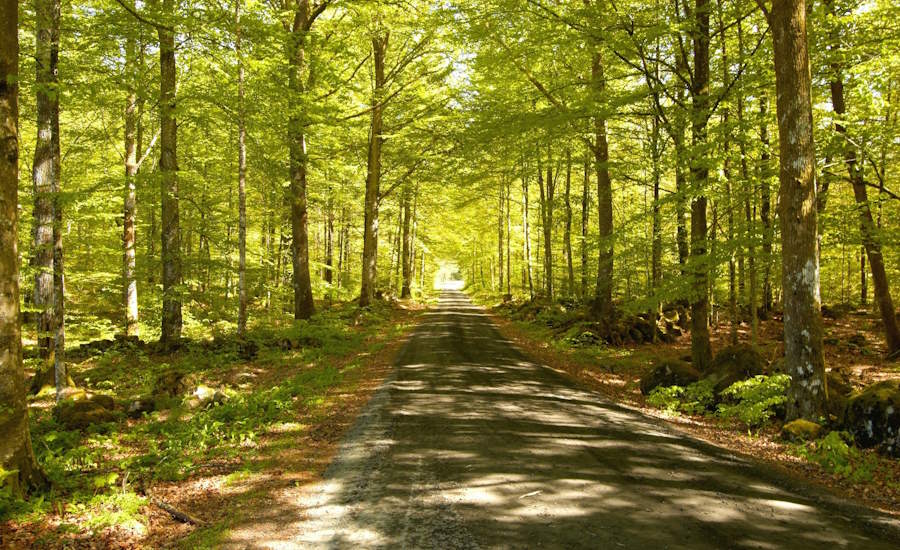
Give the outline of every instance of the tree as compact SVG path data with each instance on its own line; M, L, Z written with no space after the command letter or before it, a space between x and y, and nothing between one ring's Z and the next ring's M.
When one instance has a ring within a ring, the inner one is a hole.
M819 280L818 232L817 225L815 154L811 94L811 83L806 26L806 0L774 0L770 11L760 4L769 21L773 35L780 154L779 187L782 270L782 286L784 294L784 337L786 368L792 379L787 409L788 418L803 418L815 420L822 414L827 391L824 373L823 342Z
M38 333L40 355L45 359L48 372L52 369L58 396L67 384L64 356L64 296L62 267L62 204L60 198L60 180L59 93L58 72L60 28L60 0L35 0L35 37L37 129L32 175L34 192L33 265L36 269L33 304L38 310ZM42 375L35 380L41 383L46 376Z
M168 347L173 346L180 340L183 322L182 315L182 252L178 179L176 106L176 74L175 29L164 23L156 23L159 42L160 89L159 96L160 138L160 153L159 166L161 186L161 241L163 296L161 342ZM161 12L169 21L173 20L175 7L174 0L160 0Z
M18 1L2 0L0 4L0 404L0 425L3 435L0 439L0 482L11 486L14 492L20 494L43 483L43 476L35 460L29 429L23 368L20 317L17 225L18 221L18 57Z
M235 53L237 58L238 96L238 196L239 220L239 270L238 293L239 303L237 332L240 337L246 334L248 298L246 276L246 241L247 234L246 189L247 164L246 149L246 125L244 107L244 65L241 46L241 4L243 0L235 0Z

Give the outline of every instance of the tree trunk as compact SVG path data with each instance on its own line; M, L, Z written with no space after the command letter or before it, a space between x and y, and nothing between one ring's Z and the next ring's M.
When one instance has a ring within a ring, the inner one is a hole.
M511 180L507 179L505 188L506 208L506 260L507 264L506 273L506 296L511 298L511 215Z
M307 123L302 112L294 111L288 122L288 134L290 165L290 185L289 194L292 236L291 256L292 260L292 282L294 298L294 316L297 320L310 318L315 310L310 275L308 221L307 170L308 157L305 134ZM308 0L299 0L297 4L296 16L289 41L289 86L301 102L305 94L305 79L308 69L305 47L310 23L310 8Z
M739 324L738 309L738 290L742 284L743 276L741 271L741 285L738 285L737 256L737 250L739 246L736 241L735 218L734 214L735 204L731 175L731 149L732 133L730 125L730 114L728 106L724 105L722 109L722 124L724 132L724 138L722 143L723 165L723 174L727 203L727 228L728 240L727 244L729 257L728 264L728 282L729 332L729 340L731 345L737 345ZM722 0L718 0L719 35L721 48L722 82L723 89L728 86L730 79L729 62L727 48L727 36L722 13Z
M693 40L694 66L693 85L691 90L692 106L692 137L691 174L693 188L691 206L691 229L690 250L692 266L691 333L692 363L701 373L708 368L712 359L709 330L709 272L707 248L708 229L707 218L707 192L709 171L707 160L707 128L709 112L709 82L710 78L709 53L710 32L709 25L709 0L696 0L694 9L696 21Z
M412 202L409 189L404 191L403 202L403 213L404 219L402 231L402 277L401 298L406 299L411 298L411 289L413 273L413 252L412 247L413 243L412 234Z
M366 188L364 210L364 228L361 290L360 295L360 306L365 307L372 303L374 296L376 282L378 227L378 205L381 170L381 155L383 143L383 107L385 80L385 57L389 39L389 33L385 33L372 39L375 76L375 84L372 101L372 112L368 152Z
M163 26L157 26L160 49L160 156L159 163L162 201L161 208L162 225L161 236L163 269L163 297L161 342L167 346L172 346L181 338L182 324L182 299L180 287L182 280L182 264L179 208L177 150L177 126L175 118L176 102L176 74L175 35L174 30ZM173 0L164 0L162 4L165 13L170 15L174 14L175 5Z
M579 295L582 300L586 299L589 276L588 271L588 251L587 242L589 222L590 194L590 189L589 185L590 181L590 158L586 155L584 160L582 192L581 215L581 240L580 244L581 260L581 282Z
M564 245L567 264L567 286L566 291L567 295L572 296L576 295L575 286L574 267L573 263L571 235L572 223L572 209L570 196L571 178L571 152L567 147L566 152L566 169L565 192L564 197L565 203Z
M609 171L609 156L606 121L605 117L596 114L593 118L594 141L592 145L597 183L598 220L599 236L598 274L594 298L591 308L592 314L596 319L609 320L613 313L612 295L613 285L613 263L614 259L613 240L612 184ZM594 51L592 56L591 85L595 102L605 95L606 87L602 54L598 44L594 44Z
M843 138L844 148L844 159L857 206L864 249L869 261L874 286L875 298L882 319L889 356L900 352L900 328L897 323L896 314L891 295L880 242L877 238L877 230L868 199L867 190L862 168L857 161L856 149L848 136L846 126L840 121L846 113L844 91L840 64L832 64L833 74L830 86L832 106L836 117L835 130ZM864 305L866 301L866 282L865 255L861 259L861 300ZM832 48L835 53L840 48L838 39L833 41ZM834 12L833 0L827 0L828 11Z
M502 293L504 276L504 250L503 246L504 242L504 190L505 184L501 180L498 192L498 217L497 221L498 233L498 272L499 276L498 281L498 289Z
M827 393L822 352L822 325L820 304L815 173L815 155L811 98L811 80L807 45L805 0L775 0L769 18L773 36L777 97L777 108L780 150L780 221L782 244L785 360L787 371L792 377L791 389L787 407L787 417L817 420L822 414Z
M137 90L139 74L137 40L129 33L125 48L125 71L128 84L128 90L124 115L125 183L123 207L123 296L125 331L126 336L139 336L139 318L136 271L136 177L138 169L138 146L137 142L138 108Z
M236 26L235 41L235 50L238 66L238 194L239 228L238 246L239 250L238 289L239 302L237 331L239 337L243 337L246 333L248 301L246 274L246 251L247 229L246 204L246 180L247 170L246 147L246 127L244 107L244 68L241 45L241 32L240 11L242 0L235 0L235 22Z
M541 204L544 262L544 286L546 297L551 300L554 298L553 277L553 259L552 240L553 218L553 206L555 187L549 144L548 150L546 182L544 183L540 160L540 154L538 150L538 180Z
M59 133L58 57L60 5L58 0L37 0L35 7L35 46L37 131L33 162L32 178L34 191L33 228L33 252L32 263L35 270L35 282L32 306L38 310L37 317L38 345L40 357L45 361L44 369L52 368L55 361L55 324L56 292L54 258L55 236L55 217L54 208L60 180Z
M760 219L762 226L762 260L764 264L763 270L762 311L765 319L770 316L774 306L774 301L771 276L773 234L771 217L770 162L771 156L769 142L767 113L768 109L768 97L761 95L759 102L761 156L760 161Z
M523 175L522 180L523 204L523 254L526 279L530 299L534 300L534 287L532 271L531 249L529 219L529 189L527 176Z
M657 111L652 120L650 143L652 162L653 194L652 215L652 225L651 232L652 236L651 253L651 280L653 290L658 289L662 281L662 239L661 220L660 189L662 172L660 159L662 154L662 147L660 141L660 117Z
M44 478L35 459L30 436L22 357L20 320L17 223L18 189L18 2L11 0L0 0L0 404L0 432L4 433L0 441L0 470L12 473L5 481L15 495L20 495L35 487L43 484Z

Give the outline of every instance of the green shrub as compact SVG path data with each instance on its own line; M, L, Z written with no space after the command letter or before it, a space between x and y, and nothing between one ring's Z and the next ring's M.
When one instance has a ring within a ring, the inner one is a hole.
M785 403L787 399L787 392L790 382L790 376L783 374L770 376L760 375L747 380L734 383L722 392L721 396L730 401L717 406L719 416L729 419L737 419L752 428L762 425L773 417L777 408Z
M872 480L875 465L872 459L864 455L853 445L852 436L845 432L832 431L820 440L795 447L795 453L804 458L819 465L829 472L856 482Z
M685 387L678 386L658 387L651 392L647 399L648 404L657 408L661 409L670 414L686 413L692 415L704 414L714 405L713 382L706 380L702 380Z

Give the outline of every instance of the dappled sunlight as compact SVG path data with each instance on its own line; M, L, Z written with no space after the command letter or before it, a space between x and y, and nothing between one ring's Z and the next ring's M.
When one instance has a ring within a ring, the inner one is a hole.
M825 542L844 549L871 544L808 497L782 490L755 467L725 452L669 431L659 423L578 388L556 372L533 363L499 337L492 324L459 293L444 292L439 309L430 315L401 353L396 374L379 391L344 444L325 481L304 496L302 546L335 548L374 547L428 547L473 548L478 546L529 547L535 546L578 547L591 540L590 547L683 547L698 548L747 547L807 547Z

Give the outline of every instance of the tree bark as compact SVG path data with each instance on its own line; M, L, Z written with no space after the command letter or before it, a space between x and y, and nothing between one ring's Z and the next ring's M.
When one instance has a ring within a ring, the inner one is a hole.
M310 318L315 310L311 284L309 254L307 179L307 169L308 157L305 132L308 125L301 110L294 110L288 122L288 133L290 168L290 179L289 198L291 217L292 243L291 249L292 269L292 282L294 298L294 316L297 320ZM306 40L312 23L309 0L298 0L288 48L289 76L289 86L301 103L306 90L305 80L308 69L308 63L306 53Z
M404 194L403 201L403 213L404 219L402 231L402 275L401 298L406 299L411 298L411 289L413 273L413 255L412 214L412 205L411 190L407 189Z
M180 287L182 280L182 262L178 183L176 107L176 75L175 34L173 29L161 25L157 27L160 51L160 167L162 224L161 237L163 293L161 341L166 347L171 347L181 338L182 324L182 294ZM173 0L162 0L163 11L170 16L174 14L175 5Z
M694 10L696 28L693 32L694 70L691 92L692 104L692 142L691 169L692 186L690 251L692 266L691 341L693 366L701 372L707 369L712 359L709 330L709 272L707 248L708 244L707 204L708 200L706 196L709 175L707 143L709 104L710 63L709 56L710 35L709 20L710 0L696 0Z
M530 299L534 300L534 287L532 269L529 217L529 189L527 176L523 174L522 179L523 207L523 253L525 277Z
M125 48L125 70L128 88L124 116L125 182L123 208L123 279L124 331L126 336L139 336L139 318L136 271L136 177L138 169L138 146L137 142L138 106L137 90L139 74L138 59L138 44L133 35L129 34Z
M613 263L614 259L613 240L612 184L609 169L609 154L606 121L604 116L598 114L593 117L594 141L592 145L597 183L598 220L599 238L598 273L594 298L591 308L592 315L597 319L609 321L613 314L612 292L613 288ZM591 85L596 101L605 94L606 86L602 53L599 48L599 44L593 44Z
M59 0L35 0L35 47L37 131L33 161L32 179L34 192L33 225L33 251L32 264L35 270L35 281L32 305L37 311L38 348L40 356L45 362L45 369L51 368L55 361L55 324L56 293L54 256L55 238L55 216L54 209L60 181L58 56L60 5Z
M365 307L371 304L374 297L376 281L378 232L378 204L382 162L381 155L384 140L383 133L383 120L385 77L385 59L390 33L385 32L372 38L375 79L372 102L372 111L368 151L366 189L364 208L364 225L362 279L360 297L360 306Z
M244 106L244 68L241 44L241 15L240 11L242 0L235 0L235 22L236 26L235 41L235 50L238 66L238 190L239 234L238 242L239 254L239 270L238 291L239 300L237 336L242 337L246 334L248 301L248 296L246 282L246 248L247 228L246 205L246 181L247 169L246 146L246 126Z
M780 149L779 194L783 273L782 278L784 310L784 336L786 367L792 379L787 409L788 418L818 419L823 412L827 395L822 348L822 325L820 303L815 172L815 155L811 98L811 80L807 45L805 0L775 0L768 18L773 35L777 99L777 113Z
M774 234L772 228L771 211L770 162L771 158L767 116L768 106L768 98L763 94L759 101L760 126L759 130L761 147L760 168L759 178L760 182L760 219L762 226L762 260L764 264L763 271L762 306L761 311L766 319L770 316L774 306L774 300L771 276L773 245Z
M0 401L3 405L0 409L0 468L13 474L5 480L15 494L22 495L30 489L43 484L44 478L35 459L30 435L22 359L20 320L17 225L18 221L18 80L18 2L11 0L0 0Z
M498 275L498 290L502 293L504 281L504 247L504 190L505 184L501 180L498 192L498 217L497 221L498 233Z
M583 300L587 295L588 281L589 277L588 270L588 248L587 243L590 209L590 175L590 158L586 155L584 160L581 210L581 239L580 243L581 261L581 281L579 297Z
M538 151L538 178L541 206L544 260L544 287L546 298L550 300L554 299L552 233L553 227L553 206L555 191L555 185L549 144L548 150L546 181L544 183L540 160L540 151Z
M572 241L571 237L572 223L572 210L570 194L572 165L571 160L571 152L567 147L566 152L566 169L565 192L564 196L565 208L564 245L567 264L567 283L566 294L570 296L576 295L574 269L572 251Z

